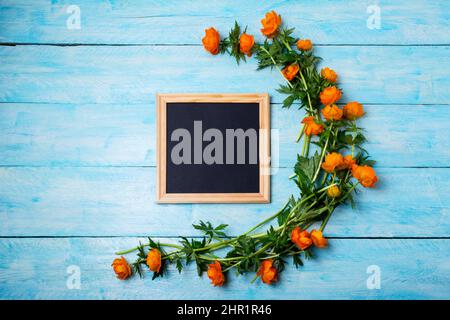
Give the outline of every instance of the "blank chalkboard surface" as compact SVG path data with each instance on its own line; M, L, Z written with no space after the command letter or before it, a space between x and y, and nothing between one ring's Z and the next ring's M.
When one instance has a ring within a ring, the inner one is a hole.
M265 203L270 201L270 166L269 161L270 151L269 98L267 94L160 94L157 98L157 164L158 168L157 197L158 202L181 203L199 203L203 202L216 203Z

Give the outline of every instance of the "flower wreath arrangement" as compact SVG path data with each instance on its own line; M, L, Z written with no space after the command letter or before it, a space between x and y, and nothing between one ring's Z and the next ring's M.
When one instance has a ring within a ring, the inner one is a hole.
M372 189L378 179L373 168L374 161L369 159L366 151L361 145L366 141L361 128L356 125L356 119L364 115L363 106L357 102L349 102L341 108L336 104L343 92L336 86L337 74L331 68L324 68L318 73L316 66L320 58L314 55L312 42L307 39L297 39L293 37L294 29L283 28L281 16L271 10L261 21L263 27L260 32L267 38L262 44L255 43L253 36L242 31L237 21L226 39L220 40L220 34L213 28L206 29L202 42L205 49L214 55L228 53L239 63L254 54L258 63L258 69L277 68L287 82L276 90L287 95L282 106L289 109L297 100L306 113L306 117L301 121L302 126L296 142L303 138L303 147L294 168L294 174L290 177L300 190L300 198L291 196L282 209L237 237L229 237L225 232L227 225L223 224L215 227L209 222L200 221L194 228L203 232L204 236L201 240L181 238L179 244L161 243L152 240L135 248L116 253L120 256L137 250L137 260L130 266L123 256L114 260L112 267L118 278L123 280L128 278L134 273L143 276L143 266L153 272L153 279L164 276L169 264L175 264L179 272L189 263L195 261L199 277L205 270L214 287L225 284L227 271L235 269L239 275L248 272L256 272L253 282L259 277L267 285L277 281L279 273L283 271L287 258L292 257L293 263L297 268L303 265L303 260L313 257L313 247L322 248L327 247L328 241L323 235L323 231L336 207L347 202L354 206L353 194L358 185ZM271 225L266 232L255 233L261 227L276 220L277 226ZM317 145L318 152L309 157L310 143ZM308 231L311 226L321 221L320 229ZM215 252L228 248L226 255L218 256Z

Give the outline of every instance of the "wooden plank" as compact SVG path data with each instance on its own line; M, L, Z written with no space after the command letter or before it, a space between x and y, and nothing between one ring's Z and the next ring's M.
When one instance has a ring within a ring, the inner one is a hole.
M274 10L281 14L288 27L295 27L300 36L312 38L315 43L330 44L448 44L448 34L442 30L448 30L450 18L448 4L444 1L417 0L413 2L405 0L378 4L381 21L379 27L369 27L377 7L373 8L378 2L352 1L297 1L293 0L276 3L262 3L256 0L248 1L195 1L183 2L171 0L167 1L100 1L78 0L74 3L63 1L51 1L45 0L31 1L3 0L0 7L0 41L5 42L38 43L101 43L124 44L198 44L206 27L213 25L225 35L230 29L235 20L248 25L248 31L260 37L260 21L266 12ZM70 4L76 4L80 10L80 29L68 29L67 22L72 15L68 10Z
M132 238L91 238L53 239L0 239L0 259L1 263L0 290L0 299L182 299L296 299L450 299L449 280L450 239L425 240L417 239L361 240L362 239L331 240L329 248L315 251L316 258L306 261L304 267L297 271L290 263L276 286L268 286L258 282L250 284L253 274L237 277L232 272L228 277L228 285L223 287L212 287L205 275L199 279L192 263L181 275L172 266L167 277L152 281L149 273L144 279L134 278L124 281L116 280L110 266L114 257L113 251L134 246L139 240ZM367 289L367 279L373 274L368 267L373 265L379 266L381 281L380 289ZM72 265L80 271L80 289L68 289L67 284L74 269L68 269Z
M284 81L276 71L265 70L257 72L255 60L237 67L232 57L219 57L210 55L198 46L168 46L130 47L87 46L74 47L30 46L4 47L0 48L0 87L0 102L87 103L117 103L121 104L140 103L146 104L155 101L155 93L204 93L227 92L233 93L270 92L272 103L281 102L286 97L275 91L279 83ZM343 102L357 100L362 103L405 104L450 104L450 80L446 71L450 69L450 46L434 47L393 47L389 46L359 47L339 47L331 46L317 48L317 54L323 58L323 64L334 68L339 74L344 93Z
M298 192L293 182L288 179L292 169L281 169L272 178L272 204L184 204L155 204L155 167L53 168L2 167L0 171L0 235L4 237L19 236L184 236L201 235L190 226L200 220L210 221L216 225L223 223L230 224L229 234L234 235L244 232L281 208L290 195ZM333 216L326 231L326 236L351 237L389 237L393 236L410 237L447 237L450 233L450 197L450 168L411 169L391 168L381 168L377 170L380 180L376 189L363 190L357 197L357 209L353 210L349 207L340 207Z
M7 104L0 105L0 165L43 166L155 166L156 136L154 103L131 105L94 104L90 105L66 104ZM450 162L450 143L447 120L450 116L450 107L430 105L423 106L405 105L370 105L365 107L367 114L361 121L361 126L365 129L368 140L367 149L380 167L448 166ZM271 120L273 129L277 130L272 133L272 154L275 166L292 167L301 146L294 141L300 127L300 123L305 111L293 109L282 109L280 104L274 104L272 108Z

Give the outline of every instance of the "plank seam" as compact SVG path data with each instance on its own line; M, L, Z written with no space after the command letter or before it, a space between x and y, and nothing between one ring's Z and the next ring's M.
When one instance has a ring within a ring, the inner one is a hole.
M142 235L110 236L68 236L31 236L23 235L21 236L0 236L0 239L75 239L79 238L81 239L88 238L99 239L122 238L145 238L150 237L152 238L179 239L183 237L195 239L202 239L204 236L186 236L156 235ZM326 239L345 240L403 240L401 239L408 240L450 240L450 236L437 237L421 236L396 236L392 237L374 236L369 236L365 237L361 236L350 237L348 236L344 237L338 236L330 236ZM236 237L231 235L230 237Z
M157 46L182 46L201 47L201 44L194 44L186 43L182 44L160 43L151 44L139 43L57 43L45 42L41 43L35 42L0 42L0 46L56 46L63 47L86 46L131 46L129 47L138 46L146 46L150 47ZM392 44L387 43L383 44L365 44L361 43L349 44L330 44L318 43L314 45L317 47L443 47L450 46L450 44L443 43L429 44L419 44L415 43L403 44Z
M56 168L54 169L61 168L156 168L156 165L19 165L21 164L15 165L6 165L0 164L0 168ZM450 165L448 166L385 166L377 165L376 168L393 169L450 169ZM272 168L276 169L292 169L295 167L285 166L281 166Z

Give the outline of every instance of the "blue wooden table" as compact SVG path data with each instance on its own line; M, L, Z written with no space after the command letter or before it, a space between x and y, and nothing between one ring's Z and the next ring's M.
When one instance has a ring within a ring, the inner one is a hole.
M407 0L387 1L180 1L0 0L0 299L129 299L169 299L173 298L212 299L246 298L251 299L389 299L450 298L450 1ZM192 264L181 276L172 268L168 277L152 281L150 276L123 281L117 281L110 267L115 251L133 246L146 235L174 242L177 236L199 236L190 225L201 219L230 224L230 234L238 234L274 212L297 189L289 180L298 147L294 142L303 111L281 109L282 96L274 90L282 79L270 70L257 72L254 60L238 68L230 57L216 57L205 53L200 40L206 27L213 26L225 34L237 18L260 41L260 19L271 9L280 13L288 26L297 28L296 36L311 38L323 63L339 72L345 101L358 100L364 104L368 115L361 121L369 139L367 149L376 160L380 181L377 189L360 192L356 209L339 208L327 227L326 236L331 237L329 248L321 251L298 272L291 264L276 286L249 283L252 276L230 277L227 287L213 288L206 277L198 279ZM278 173L272 177L272 203L257 205L155 205L155 96L156 92L269 92L272 100L272 125L279 130Z

